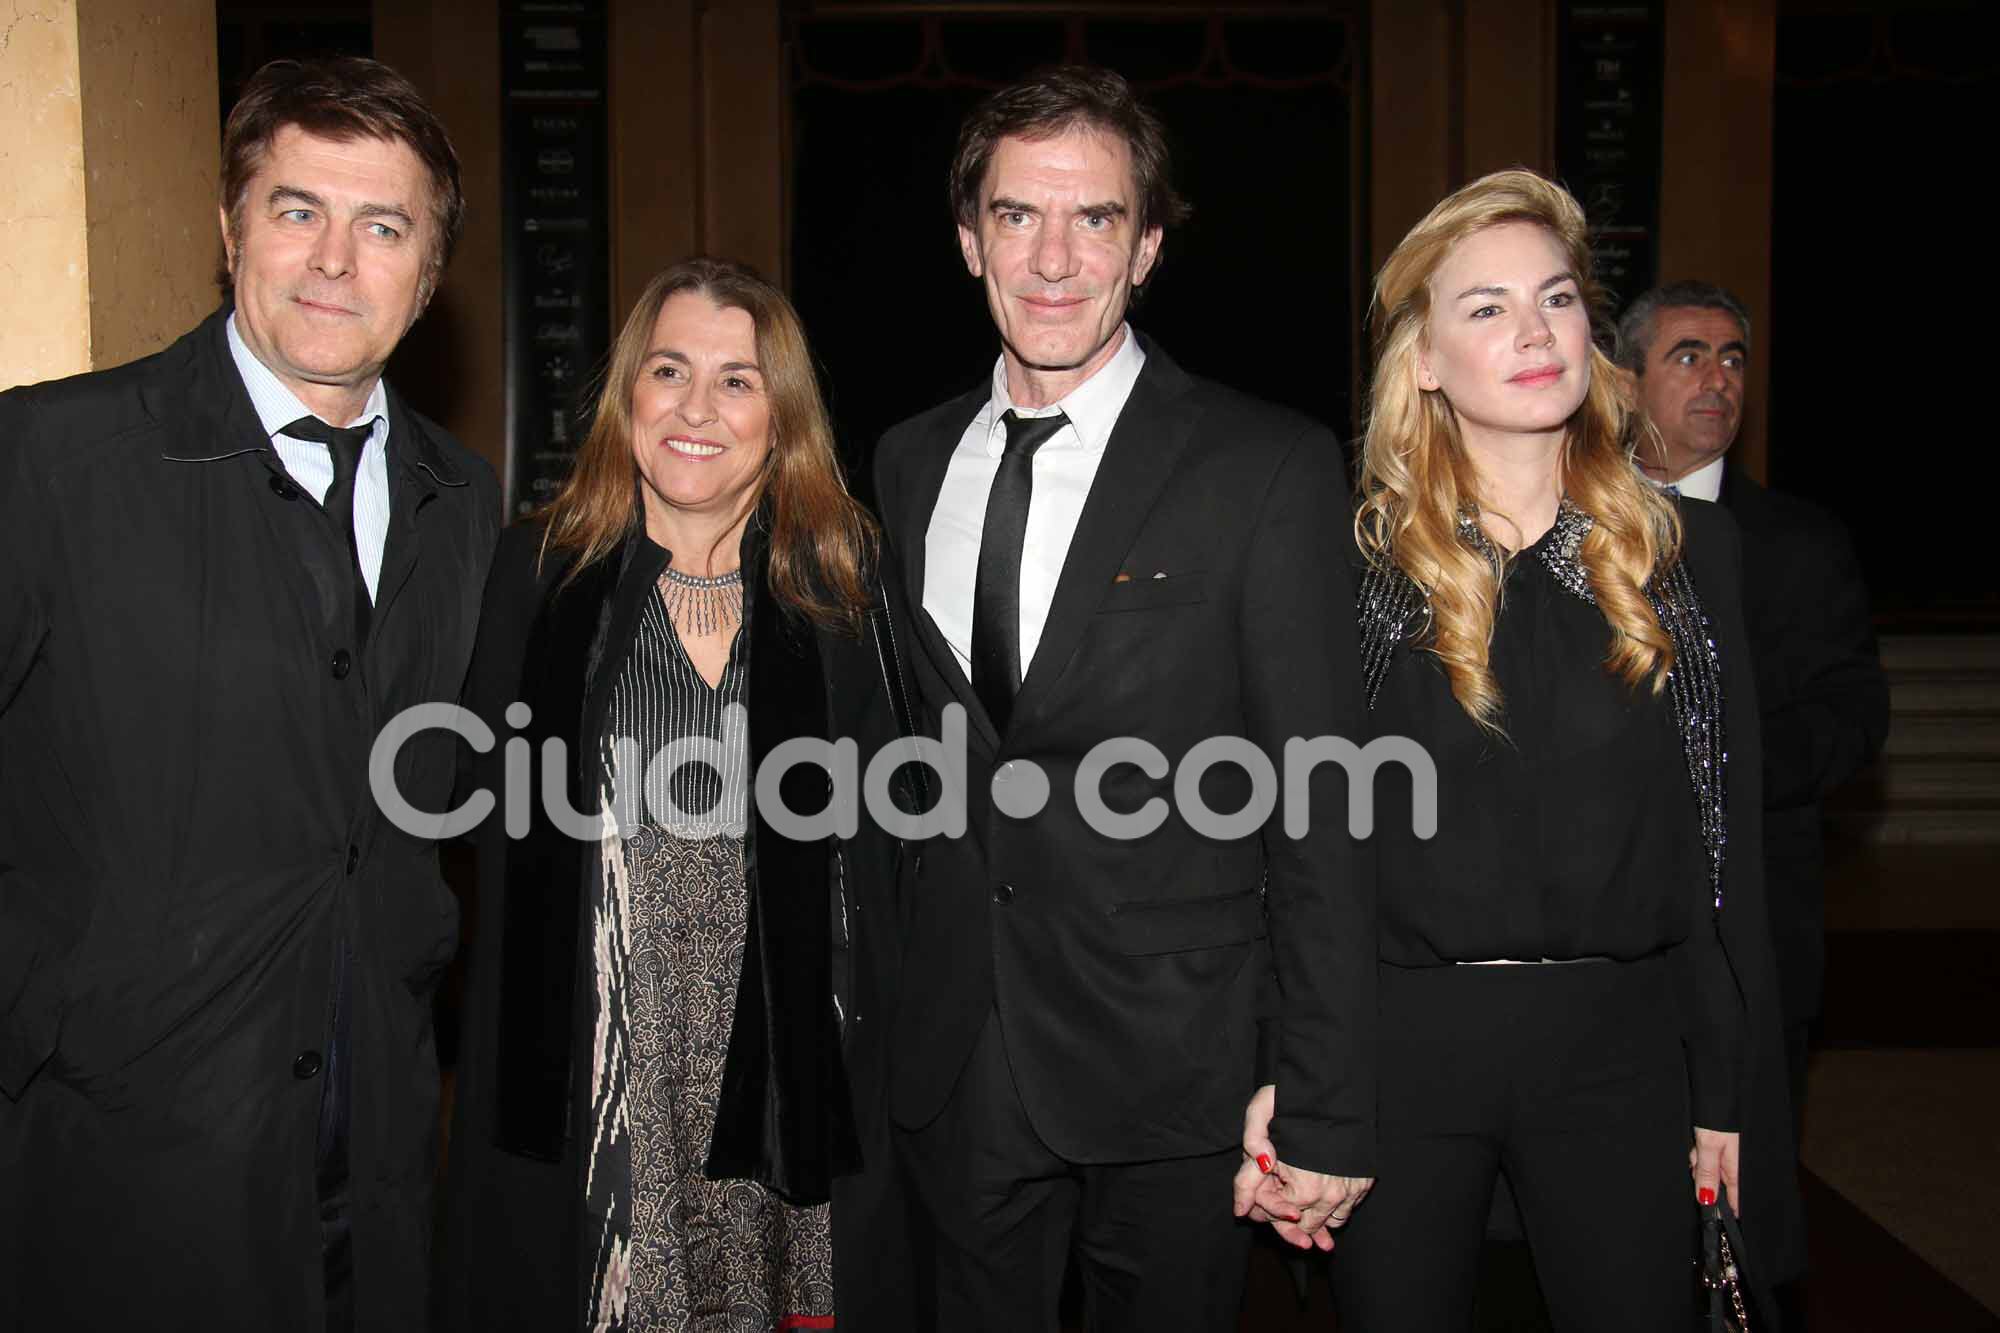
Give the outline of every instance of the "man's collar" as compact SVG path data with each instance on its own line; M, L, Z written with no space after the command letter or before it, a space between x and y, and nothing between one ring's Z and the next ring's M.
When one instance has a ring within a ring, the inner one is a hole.
M1672 483L1683 496L1711 502L1718 501L1722 487L1727 458L1726 452Z
M1120 327L1120 343L1110 360L1058 402L1041 409L1017 409L1007 389L1005 354L997 360L993 371L991 395L979 419L989 432L995 429L1003 413L1011 409L1023 416L1049 415L1060 409L1068 418L1083 449L1098 453L1104 449L1145 363L1146 355L1129 323ZM1049 445L1058 446L1060 437Z
M315 415L248 347L238 331L233 312L225 320L225 331L230 354L266 435L275 436L283 432L284 427L304 416ZM359 421L366 422L379 418L382 424L374 438L385 443L390 420L387 392L383 380L377 377Z

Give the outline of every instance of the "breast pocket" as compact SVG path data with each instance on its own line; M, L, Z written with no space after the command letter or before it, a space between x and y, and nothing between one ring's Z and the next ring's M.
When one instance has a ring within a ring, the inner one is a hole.
M1113 582L1101 599L1098 608L1099 614L1145 611L1204 602L1205 598L1205 573L1198 572L1134 575L1130 578Z
M1129 955L1154 955L1243 944L1266 935L1263 895L1259 888L1247 891L1190 898L1134 900L1116 904L1111 910L1114 943L1120 952Z

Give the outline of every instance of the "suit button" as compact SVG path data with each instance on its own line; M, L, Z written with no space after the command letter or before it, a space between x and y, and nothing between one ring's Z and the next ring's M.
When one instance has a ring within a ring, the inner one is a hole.
M303 1081L316 1077L322 1068L322 1058L317 1051L305 1051L296 1057L292 1067L295 1078Z
M269 478L270 489L280 499L289 501L297 498L299 491L297 487L281 477L274 475Z
M361 856L357 845L350 845L347 852L346 865L346 873L350 875L355 874Z
M331 676L336 680L344 680L350 673L352 661L350 653L344 649L339 649L333 654L330 663Z
M916 875L921 876L923 872L923 867L924 861L922 851L915 854L914 863L914 870Z
M1013 885L1006 883L1000 883L993 888L992 898L995 903L1002 906L1007 906L1013 901L1014 895Z

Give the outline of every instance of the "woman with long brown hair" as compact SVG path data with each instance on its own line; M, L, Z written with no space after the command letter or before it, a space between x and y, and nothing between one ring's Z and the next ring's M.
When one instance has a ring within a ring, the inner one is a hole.
M899 848L869 817L846 836L798 824L827 805L827 771L794 763L771 791L757 776L764 760L787 742L853 740L866 757L897 741L900 686L888 601L877 591L876 527L846 490L799 318L781 293L739 264L696 258L649 282L617 341L573 476L537 520L504 533L487 591L469 693L474 713L509 741L486 756L484 785L509 793L480 836L478 920L470 957L440 1307L448 1325L470 1328L646 1330L904 1327L911 1284L880 1089L896 956L889 940ZM567 810L600 821L582 841ZM524 798L531 763L542 786Z
M1374 731L1417 740L1436 764L1436 836L1413 836L1408 789L1384 783L1379 828L1378 1183L1341 1234L1334 1265L1343 1325L1375 1332L1468 1327L1487 1209L1502 1173L1517 1196L1555 1326L1561 1330L1679 1330L1689 1321L1696 1200L1743 1209L1760 1279L1775 1279L1796 1262L1797 1218L1760 873L1757 718L1741 621L1736 540L1726 514L1658 491L1632 467L1630 404L1592 332L1597 290L1583 213L1563 189L1525 170L1478 179L1443 201L1396 247L1375 284L1376 357L1355 516L1365 681Z

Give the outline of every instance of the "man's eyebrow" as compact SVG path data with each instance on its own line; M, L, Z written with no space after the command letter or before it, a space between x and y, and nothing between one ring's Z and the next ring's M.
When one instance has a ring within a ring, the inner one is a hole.
M306 189L281 184L273 187L270 193L269 202L273 204L284 203L296 203L324 210L325 202L321 197Z
M1086 205L1079 208L1078 212L1086 216L1097 217L1126 217L1130 211L1129 206L1122 201L1114 200Z
M1703 339L1690 337L1681 339L1671 346L1665 354L1669 358L1683 351L1692 351L1707 352L1712 350L1711 345Z
M281 185L274 186L269 197L269 203L302 205L326 212L330 211L325 199L313 192L297 186ZM406 227L415 227L416 217L405 207L399 204L369 202L359 205L355 211L356 218L373 218L384 217L398 220Z
M989 202L988 211L992 213L1007 213L1018 212L1039 215L1041 210L1028 203L1003 196L996 196Z
M360 218L388 218L400 221L407 228L414 228L417 218L407 209L399 204L365 203L355 209L355 217Z
M1724 344L1721 349L1721 355L1727 355L1733 352L1747 357L1748 353L1747 344L1741 340L1733 340Z

